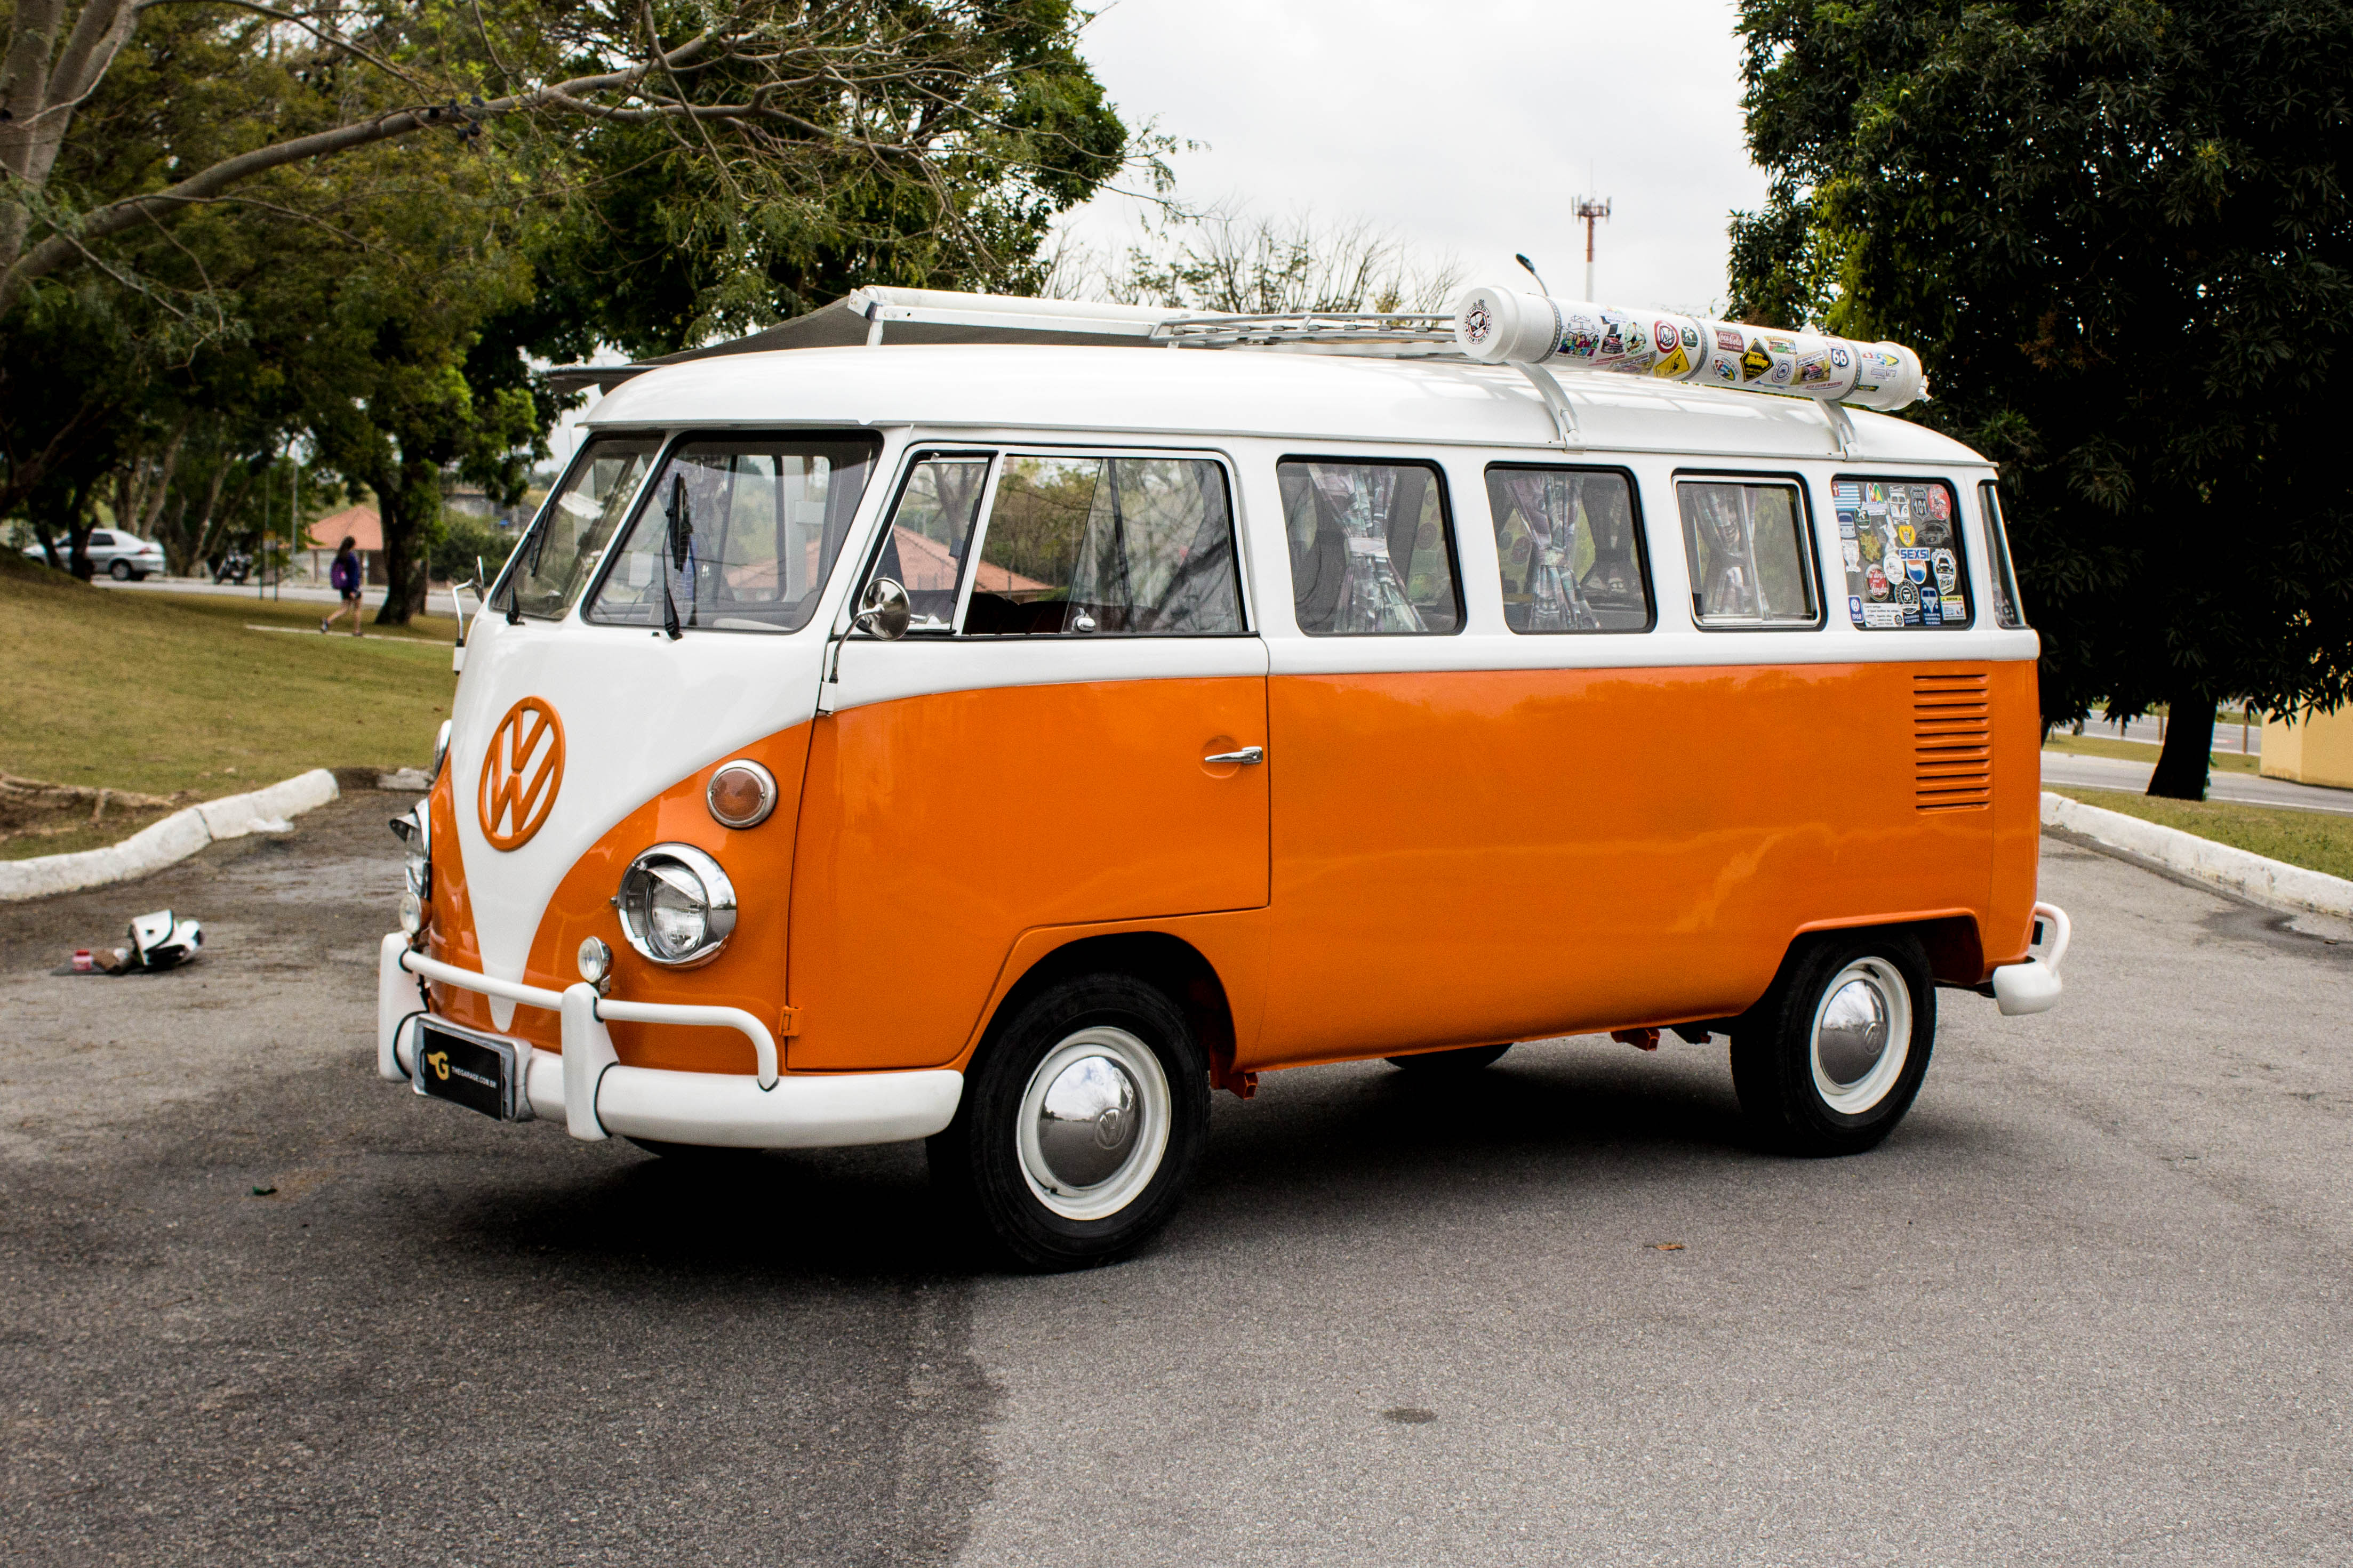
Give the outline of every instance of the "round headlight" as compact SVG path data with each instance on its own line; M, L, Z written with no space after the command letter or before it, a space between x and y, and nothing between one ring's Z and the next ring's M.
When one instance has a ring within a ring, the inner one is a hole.
M404 846L404 874L407 889L421 900L431 896L430 820L425 805L421 803L401 816L391 819L389 826Z
M577 969L582 979L601 990L610 974L612 957L611 949L601 939L593 936L583 939L576 952Z
M692 966L714 957L733 930L737 911L733 886L715 860L702 850L681 844L664 844L643 852L630 865L613 900L627 940L635 951L653 963L670 967Z
M758 826L772 814L777 800L777 787L771 773L758 763L740 759L725 763L715 772L706 791L707 805L713 818L729 828L746 829Z
M405 933L413 938L420 935L424 928L425 917L423 903L417 893L412 890L403 892L399 907L399 921Z

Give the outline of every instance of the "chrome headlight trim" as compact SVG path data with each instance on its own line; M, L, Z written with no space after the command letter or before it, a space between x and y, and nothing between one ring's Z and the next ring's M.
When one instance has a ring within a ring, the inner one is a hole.
M704 851L685 844L665 842L642 852L630 863L612 900L628 945L649 961L667 968L691 968L706 963L717 955L735 928L737 909L734 889L719 864ZM702 931L699 940L683 947L663 936L655 919L655 900L666 894L701 911Z
M403 843L405 853L404 871L406 889L421 901L429 899L431 892L431 861L429 816L425 803L421 802L408 812L390 820L389 827Z
M736 759L723 764L714 772L706 789L706 805L713 819L730 829L743 830L755 827L766 820L776 808L778 796L777 785L773 774L763 765L748 759ZM720 784L731 775L749 776L757 785L759 796L756 807L749 816L731 817L723 814L719 804Z

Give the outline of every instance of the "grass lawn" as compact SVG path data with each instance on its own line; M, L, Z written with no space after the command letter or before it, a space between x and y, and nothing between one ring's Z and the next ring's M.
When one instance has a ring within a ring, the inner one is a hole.
M6 679L0 682L0 772L55 783L201 799L257 788L313 767L423 767L451 699L453 622L428 619L396 635L317 634L322 606L214 596L114 592L76 584L47 569L0 560L0 646L7 649ZM69 822L54 812L0 819L0 859L66 852L114 841L161 815L164 808L106 816L94 829L82 823L87 805Z
M2154 765L2162 748L2152 743L2089 735L2079 737L2056 730L2045 742L2043 749L2075 754L2116 758ZM2214 770L2254 774L2259 772L2260 756L2220 752L2209 753Z
M2145 795L2068 787L2052 791L2084 804L2128 815L2272 858L2343 878L2353 879L2353 816L2214 801L2189 802L2148 797Z

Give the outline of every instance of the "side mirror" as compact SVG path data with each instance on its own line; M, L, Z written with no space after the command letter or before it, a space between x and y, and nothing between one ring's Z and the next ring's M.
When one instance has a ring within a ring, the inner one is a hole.
M862 595L853 620L854 628L887 641L903 637L910 626L912 615L910 600L902 584L886 577L878 577L870 582Z

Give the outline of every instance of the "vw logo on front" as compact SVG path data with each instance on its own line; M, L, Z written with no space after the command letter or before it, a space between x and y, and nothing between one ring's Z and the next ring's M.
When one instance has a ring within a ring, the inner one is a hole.
M480 771L478 803L480 823L491 846L504 852L519 848L535 835L548 816L563 779L565 752L562 724L552 706L537 697L525 697L503 716L494 731Z

